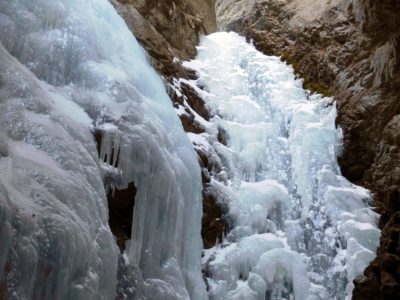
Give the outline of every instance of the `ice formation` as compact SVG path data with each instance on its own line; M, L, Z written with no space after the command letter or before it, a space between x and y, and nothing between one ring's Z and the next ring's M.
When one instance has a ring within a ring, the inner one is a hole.
M195 81L185 81L197 89L214 115L210 123L199 119L207 128L207 133L191 137L196 146L206 149L214 149L214 160L222 162L224 167L221 172L213 174L212 184L219 190L221 204L228 207L227 216L231 223L231 230L222 243L205 252L203 266L208 276L209 295L211 299L284 299L309 300L350 299L353 286L352 280L360 275L374 257L379 241L380 232L376 225L378 217L368 206L371 199L368 191L349 182L340 174L337 158L340 151L341 131L335 127L336 109L333 99L311 94L303 89L301 80L295 79L293 69L275 57L265 56L235 33L216 33L202 39L197 59L185 64L189 67L195 69L201 77ZM221 128L226 132L226 145L219 143L217 136Z
M125 24L107 0L1 0L0 5L0 289L10 299L114 299L117 282L118 251L108 225L107 202L103 182L110 188L126 188L131 181L138 187L132 230L132 238L123 259L119 259L121 278L125 278L131 296L147 299L194 299L203 299L207 297L204 283L201 276L201 180L196 155L173 109L160 78L150 66L143 51ZM101 132L101 146L98 154L93 136L94 131Z

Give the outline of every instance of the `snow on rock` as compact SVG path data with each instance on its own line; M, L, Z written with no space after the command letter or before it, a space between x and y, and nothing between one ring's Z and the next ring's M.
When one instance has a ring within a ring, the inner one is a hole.
M336 157L340 154L341 130L335 127L336 109L333 99L310 94L302 88L302 81L295 78L292 68L275 57L264 56L237 34L220 32L204 37L199 45L197 58L184 65L197 71L199 79L188 82L200 93L213 114L208 124L207 132L196 138L192 133L191 138L195 143L211 147L211 152L222 165L221 170L215 170L212 174L211 184L218 191L221 204L226 207L231 229L222 242L204 252L203 264L207 277L210 299L298 299L303 300L350 299L353 286L352 279L362 275L363 270L374 257L379 241L380 232L377 228L378 217L368 206L371 199L369 192L348 182L340 173ZM216 134L222 128L225 135L222 142Z
M0 4L0 155L0 283L9 299L114 299L117 281L118 250L107 223L108 213L103 180L108 188L124 189L133 181L137 188L132 229L132 237L122 264L126 273L120 277L137 279L123 283L131 293L133 288L139 296L152 300L163 291L174 291L168 299L206 299L205 285L201 277L201 177L196 155L171 104L161 80L148 63L144 52L109 2L105 0L32 0L4 0ZM98 153L92 132L100 132Z

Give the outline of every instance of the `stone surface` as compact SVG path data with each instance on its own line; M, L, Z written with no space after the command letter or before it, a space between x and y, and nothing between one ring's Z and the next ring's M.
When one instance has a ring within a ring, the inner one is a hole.
M223 237L227 231L229 227L227 222L224 218L225 213L219 203L215 195L208 189L206 189L203 194L203 211L202 230L202 234L204 246L207 249L214 247L217 243L221 243Z
M113 0L114 5L132 30L135 36L149 53L152 58L156 68L164 75L169 72L160 65L164 64L168 65L173 62L174 57L181 60L186 60L195 56L196 52L196 45L198 44L200 35L210 33L216 30L214 6L214 0L207 0L197 1L191 0L179 1L169 0L165 1L143 0ZM176 74L176 71L166 75ZM176 63L175 67L180 64Z
M220 0L216 3L220 29L234 30L243 34L265 53L280 56L294 67L299 76L304 78L304 85L307 89L337 98L338 116L337 123L344 129L344 150L340 161L343 174L352 181L370 189L374 195L374 205L382 216L380 223L382 231L381 245L377 257L365 273L366 277L356 281L353 299L400 299L400 283L398 263L400 255L398 243L398 234L400 202L400 73L400 2L392 0L377 1L369 0L340 0L336 1L294 0Z

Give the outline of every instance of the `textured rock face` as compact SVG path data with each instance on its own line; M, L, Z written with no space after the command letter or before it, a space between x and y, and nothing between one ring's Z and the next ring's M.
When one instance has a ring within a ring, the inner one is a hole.
M306 0L302 1L253 0L249 1L233 0L220 0L217 4L217 11L222 29L235 30L254 40L256 46L268 54L280 55L283 59L292 64L299 75L304 78L305 88L336 97L339 113L337 122L344 130L344 150L340 161L343 174L355 183L367 186L374 194L376 210L382 215L380 223L382 230L381 245L376 259L365 272L366 277L357 281L353 299L397 299L400 295L400 245L399 241L400 223L400 85L400 1L347 0L329 1Z
M112 2L137 38L147 51L154 66L164 78L170 96L178 112L185 131L198 134L205 131L205 127L196 120L196 114L200 115L204 120L209 120L210 114L203 101L192 87L178 79L196 79L196 74L182 66L182 61L188 60L196 56L196 48L201 34L208 34L216 30L215 6L215 0L204 0L200 1L192 0L177 1L171 0L164 1L142 0L113 0ZM215 242L221 239L228 225L223 217L224 213L217 200L210 185L210 179L209 172L216 167L209 153L203 149L196 148L202 169L203 187L203 224L202 233L204 246L208 248L214 246ZM118 241L126 239L128 235L118 229L125 225L120 222L114 222L119 218L112 218Z
M113 3L124 18L128 25L132 30L135 36L149 53L153 60L155 67L165 76L175 75L177 71L175 68L180 69L176 59L188 59L195 56L196 52L195 48L199 41L199 35L213 32L216 28L214 6L214 0L207 0L197 1L191 0L179 1L169 0L165 1L141 0L113 0Z

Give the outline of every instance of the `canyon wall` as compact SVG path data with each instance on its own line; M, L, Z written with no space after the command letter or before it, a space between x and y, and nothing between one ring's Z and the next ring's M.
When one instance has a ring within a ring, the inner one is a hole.
M338 116L337 123L344 130L344 139L343 152L340 158L342 173L353 182L364 186L371 190L374 196L374 206L381 215L380 226L382 230L381 243L377 257L367 269L364 277L355 281L354 299L394 299L400 295L400 241L400 100L400 1L348 0L320 1L310 0L249 0L221 0L216 3L220 29L237 31L253 41L257 48L267 54L280 56L294 67L298 75L304 79L304 86L311 91L335 97L338 107Z

